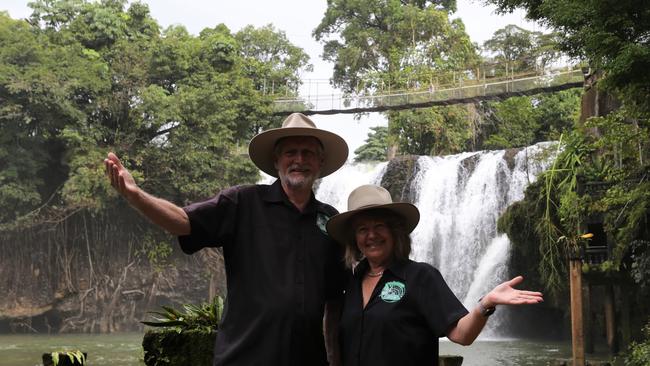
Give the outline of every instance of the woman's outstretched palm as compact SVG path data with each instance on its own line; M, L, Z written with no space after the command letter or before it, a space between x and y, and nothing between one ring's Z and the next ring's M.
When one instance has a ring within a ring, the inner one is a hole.
M514 287L524 281L522 276L518 276L497 286L489 293L489 301L495 305L512 305L531 304L535 304L543 301L543 295L539 292L515 289Z

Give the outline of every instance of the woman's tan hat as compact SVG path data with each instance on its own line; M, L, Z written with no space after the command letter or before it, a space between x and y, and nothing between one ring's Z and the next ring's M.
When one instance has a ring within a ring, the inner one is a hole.
M334 216L329 220L326 226L327 231L330 236L340 243L348 245L351 220L354 216L364 211L378 209L385 209L391 211L404 219L405 228L409 234L414 230L419 221L420 216L418 208L411 203L399 202L394 203L389 192L382 187L374 185L362 185L351 192L348 198L348 211Z
M262 171L274 177L278 177L278 173L275 167L275 156L274 151L276 143L282 138L293 136L311 136L317 138L322 144L325 157L319 177L324 177L338 170L346 161L348 156L348 146L343 138L331 132L317 128L312 120L300 113L293 113L286 118L281 127L267 130L260 133L251 139L249 146L249 155L254 164Z

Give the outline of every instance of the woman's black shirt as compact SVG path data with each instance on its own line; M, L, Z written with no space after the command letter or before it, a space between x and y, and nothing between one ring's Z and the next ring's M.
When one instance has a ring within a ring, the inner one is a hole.
M355 269L346 288L343 313L341 321L340 338L344 366L381 365L429 366L438 364L438 338L444 336L446 331L468 312L449 288L438 270L428 264L409 260L397 261L387 268L376 286L364 310L361 281L368 270L368 263L364 259Z

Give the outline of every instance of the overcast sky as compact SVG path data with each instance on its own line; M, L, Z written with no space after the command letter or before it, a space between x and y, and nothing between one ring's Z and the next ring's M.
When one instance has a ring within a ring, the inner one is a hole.
M278 29L285 31L290 41L302 48L310 55L314 71L303 76L303 79L328 79L332 72L332 65L321 60L322 46L311 37L312 30L320 23L327 5L327 0L234 0L144 0L149 6L153 17L163 27L173 24L183 24L192 34L198 34L202 29L224 23L234 32L249 24L260 26L271 23ZM541 31L541 27L525 20L522 12L501 16L494 14L494 7L487 7L479 0L458 0L458 11L452 17L460 17L463 21L472 41L481 44L492 36L495 31L509 24L515 24L527 29ZM384 120L379 113L372 113L359 121L353 120L352 115L324 116L311 117L319 127L335 132L344 137L350 146L351 153L363 143L371 126L386 125ZM15 19L28 17L31 11L26 4L31 0L1 0L0 10L6 10ZM324 88L330 90L325 84L319 84L318 90L321 94ZM313 81L311 92L314 93L316 81ZM307 93L308 84L302 90Z

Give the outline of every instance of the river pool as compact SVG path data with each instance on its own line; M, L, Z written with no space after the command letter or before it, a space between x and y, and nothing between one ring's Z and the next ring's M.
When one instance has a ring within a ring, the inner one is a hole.
M42 353L61 350L79 349L88 353L88 365L93 366L141 366L142 351L141 346L142 334L136 333L95 335L83 334L72 334L52 336L42 335L0 335L0 366L40 366ZM462 355L464 359L463 366L514 366L518 365L545 366L553 359L568 359L571 355L570 342L548 342L514 339L510 340L501 339L499 340L481 340L468 347L460 346L445 340L440 341L440 354ZM588 356L589 359L607 360L607 355L602 353L595 356Z

